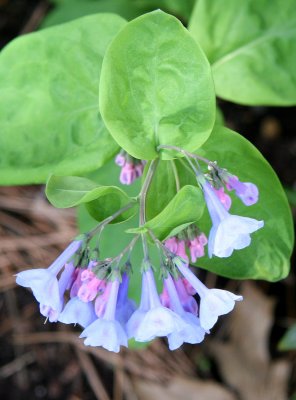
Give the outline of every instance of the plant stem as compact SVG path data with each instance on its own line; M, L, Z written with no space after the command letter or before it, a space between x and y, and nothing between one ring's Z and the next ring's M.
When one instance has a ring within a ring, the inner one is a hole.
M178 173L174 160L171 160L170 162L171 164L175 179L176 185L176 191L178 192L180 189L180 182Z
M159 161L159 159L155 159L151 161L151 162L144 182L140 193L140 209L139 222L140 226L141 226L145 225L146 221L146 198L149 187ZM143 234L141 234L142 241L143 245L144 259L147 260L149 259L148 252L148 246L146 236Z
M88 238L89 239L90 239L96 234L101 231L104 227L120 215L136 204L134 202L130 202L132 203L129 203L125 206L120 209L110 216L108 217L100 223L94 228L86 234Z
M157 150L161 149L174 150L178 152L188 156L204 162L212 167L217 169L217 166L211 161L203 157L197 155L193 153L187 151L179 147L170 145L159 145L157 148Z
M139 238L139 235L136 235L127 246L122 250L120 254L115 257L112 261L112 265L115 261L118 265L119 263L126 252L129 252L129 256L136 242Z

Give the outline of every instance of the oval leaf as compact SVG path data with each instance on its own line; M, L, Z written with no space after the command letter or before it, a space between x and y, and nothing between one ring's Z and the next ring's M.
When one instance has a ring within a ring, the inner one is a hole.
M235 251L231 257L222 259L215 257L211 260L204 257L199 260L198 265L216 273L230 278L245 279L264 279L270 281L276 281L286 277L289 271L289 261L293 247L294 236L293 231L293 222L289 205L283 189L274 171L258 150L253 145L240 135L225 128L216 126L210 138L199 151L199 155L218 162L219 166L225 168L230 172L239 177L241 181L254 183L258 186L260 195L258 203L250 207L245 207L241 201L233 196L233 204L230 212L234 214L264 220L264 227L252 235L252 245L242 250ZM208 232L210 228L209 218L206 212L199 225Z
M296 93L295 89L296 73L296 9L294 0L259 0L246 0L242 2L235 0L218 1L206 0L198 0L190 22L189 29L192 34L205 51L211 63L217 96L240 104L253 105L296 105Z
M215 97L210 68L207 60L202 51L179 21L175 18L160 11L155 11L144 15L128 23L115 38L106 53L103 63L100 84L100 110L104 121L111 134L121 147L136 158L143 159L153 159L157 157L156 147L160 144L173 144L188 149L195 149L202 145L208 137L215 121ZM166 152L162 157L169 157Z
M101 65L105 51L111 40L126 23L123 19L115 15L102 14L82 18L72 22L23 36L10 43L0 54L0 87L1 91L0 104L0 146L1 150L0 171L0 184L21 184L45 182L50 173L63 174L78 174L98 168L114 154L118 147L106 129L98 112L98 89Z
M76 206L85 203L88 211L97 221L101 221L114 213L129 203L134 201L125 194L122 190L115 186L100 186L94 182L86 178L69 176L67 177L63 177L52 175L47 182L46 191L47 198L55 207L62 208L67 208ZM113 222L121 222L132 216L136 211L136 207L133 207L116 218Z
M152 230L155 235L162 241L171 235L175 235L185 228L199 219L203 213L205 204L201 190L197 187L187 185L182 188L163 210L156 216L147 222L144 226L145 227Z

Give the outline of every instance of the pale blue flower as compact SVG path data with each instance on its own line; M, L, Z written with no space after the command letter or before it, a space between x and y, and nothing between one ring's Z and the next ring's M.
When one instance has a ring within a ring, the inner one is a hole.
M219 257L229 257L235 249L237 250L242 249L250 245L251 241L250 233L252 233L263 227L264 223L263 221L259 221L255 219L230 214L224 207L216 195L209 183L205 182L203 185L204 194L208 209L213 225L209 234L208 247L209 257L212 257L213 254Z
M57 278L58 273L60 272L66 263L82 245L82 240L74 240L63 252L47 269L30 269L16 274L16 283L21 286L31 288L34 296L38 302L54 309L58 309L60 304L60 295L59 286Z
M83 343L86 345L97 346L101 346L110 351L119 352L121 346L127 346L127 336L125 331L119 321L116 320L115 317L118 293L120 284L118 278L113 281L108 283L106 290L110 287L110 290L108 300L105 311L102 318L99 318L86 327L79 337L86 338Z
M59 321L66 324L78 324L85 328L97 319L97 317L94 310L94 306L92 302L86 302L81 301L77 296L70 299L66 304L61 314L59 315L58 320Z
M145 308L146 304L141 308L133 314L127 325L127 329L130 337L134 337L136 341L143 342L149 341L157 337L161 337L166 336L176 331L180 331L184 328L186 324L179 315L167 308L162 306L158 295L152 270L148 269L143 274L143 283L145 286L141 289L144 291L146 299L148 298L149 306L148 312Z
M200 298L200 302L199 313L200 323L201 327L207 331L212 328L217 321L219 316L226 314L233 310L235 305L235 301L239 301L243 300L243 296L237 295L225 290L215 289L208 289L182 262L180 258L175 258L174 260L175 264L180 271L183 275L190 283L194 288L198 294Z
M197 316L189 312L185 311L183 307L174 281L169 274L165 280L164 279L164 284L168 293L170 301L170 308L181 317L184 323L184 326L182 330L175 331L168 335L168 341L170 350L174 350L180 347L183 343L187 343L194 344L201 343L204 339L206 331L201 327L199 319Z
M110 351L116 352L116 353L120 351L120 346L128 346L127 336L122 326L119 321L113 320L108 320L101 318L99 318L92 323L81 333L80 338L85 338L84 343L85 345L96 346L101 346Z
M48 318L50 322L56 322L63 308L64 304L64 296L65 292L72 280L73 273L75 268L72 262L65 265L64 269L58 281L58 295L56 298L52 297L51 299L46 299L45 302L40 303L40 310L41 314ZM52 305L55 304L55 306Z

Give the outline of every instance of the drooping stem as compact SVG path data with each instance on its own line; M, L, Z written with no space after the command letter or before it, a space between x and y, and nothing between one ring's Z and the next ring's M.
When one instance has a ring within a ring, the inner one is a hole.
M133 202L128 203L128 204L117 211L110 216L108 217L100 223L94 228L86 234L87 238L90 239L96 234L101 231L104 227L120 215L131 208L131 207L135 205L135 203Z
M136 235L126 247L112 260L112 264L117 263L118 265L124 255L128 252L128 259L130 255L134 246L136 242L139 238L139 235Z
M187 151L179 147L171 145L159 145L157 148L157 150L164 149L177 151L178 152L189 157L202 161L214 168L218 169L218 167L211 161L210 160L193 153Z
M171 160L170 162L173 172L175 178L176 186L176 191L178 192L180 189L180 182L178 173L177 168L175 164L174 160Z
M146 198L149 187L157 166L159 161L159 159L155 159L153 160L152 160L149 166L147 174L140 193L140 209L139 222L140 226L143 226L146 222ZM141 234L142 242L143 244L144 260L148 260L149 259L148 254L148 246L146 236L143 234Z

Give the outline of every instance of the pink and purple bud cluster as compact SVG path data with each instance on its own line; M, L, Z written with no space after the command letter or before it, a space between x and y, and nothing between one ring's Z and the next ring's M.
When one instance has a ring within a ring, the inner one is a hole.
M186 252L186 248L189 249L191 262L196 263L197 259L202 257L206 254L204 248L208 242L206 235L204 233L200 233L197 228L193 224L187 229L185 229L182 233L181 237L174 236L167 239L164 243L167 249L169 249L172 253L177 255L183 259L188 265L189 261L189 258Z
M142 176L145 164L145 161L136 159L129 155L129 154L122 150L116 157L115 159L115 163L119 166L121 167L120 177L119 179L122 184L126 185L130 185L138 178Z

